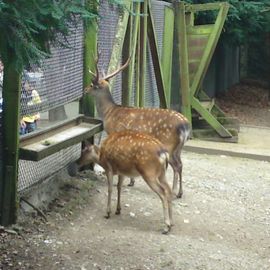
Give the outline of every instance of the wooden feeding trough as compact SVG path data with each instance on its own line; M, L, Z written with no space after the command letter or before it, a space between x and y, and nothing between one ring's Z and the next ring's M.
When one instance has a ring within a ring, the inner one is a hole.
M71 120L64 121L60 124L56 124L46 129L25 135L20 138L19 154L19 158L25 160L38 161L59 151L63 149L76 144L80 142L89 138L95 134L103 130L102 121L97 119L81 115Z

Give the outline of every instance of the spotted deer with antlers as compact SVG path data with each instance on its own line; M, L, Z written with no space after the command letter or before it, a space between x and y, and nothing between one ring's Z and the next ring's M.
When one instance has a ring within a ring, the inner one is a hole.
M123 130L133 130L146 133L156 138L165 146L169 153L170 157L169 162L174 172L173 185L173 191L179 199L181 198L183 193L182 182L182 170L181 151L190 134L190 125L188 120L180 113L169 109L151 108L146 108L128 107L117 105L114 101L110 91L110 87L109 80L127 67L129 63L129 58L127 62L112 73L102 78L100 78L97 64L98 60L96 62L96 73L89 71L93 76L91 85L85 88L85 93L95 97L97 111L99 116L103 121L104 130L109 134ZM179 187L177 190L178 182L179 178Z

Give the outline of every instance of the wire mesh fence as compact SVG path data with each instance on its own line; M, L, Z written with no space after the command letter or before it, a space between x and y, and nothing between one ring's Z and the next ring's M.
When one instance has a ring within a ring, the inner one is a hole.
M21 118L30 120L42 118L33 129L41 129L45 126L50 126L49 112L54 109L65 105L64 110L68 107L73 111L73 115L78 114L78 107L69 105L82 96L83 78L83 25L82 23L72 28L72 34L68 37L69 47L63 48L52 48L52 57L44 61L40 67L33 67L23 72L22 77ZM19 161L19 176L18 189L20 193L23 193L35 185L50 177L74 160L80 155L81 145L79 144L62 150L38 162L22 160ZM99 19L98 46L100 52L100 56L98 66L101 73L107 73L110 58L117 29L118 21L121 10L107 1L101 0L99 9L100 15ZM147 54L147 67L145 101L145 105L149 107L159 107L159 101L152 61L148 45ZM164 19L164 2L154 1L152 3L154 19L160 53L162 48L163 29ZM121 104L122 84L122 78L120 73L116 78L112 90L113 97L116 103ZM134 84L132 96L135 97L135 84Z
M32 67L22 73L21 109L21 120L20 134L24 135L37 129L48 127L55 122L56 116L51 122L48 115L55 108L68 104L82 96L83 92L83 25L82 22L75 26L71 27L71 34L68 38L68 47L51 48L52 53L51 57L43 61L40 67ZM79 144L60 151L38 162L22 160L19 161L19 170L18 189L21 194L34 185L48 178L63 168L70 162L79 157L81 148ZM78 115L78 107L74 106L68 106L73 110L72 115ZM71 113L65 111L67 107L63 107L65 117Z

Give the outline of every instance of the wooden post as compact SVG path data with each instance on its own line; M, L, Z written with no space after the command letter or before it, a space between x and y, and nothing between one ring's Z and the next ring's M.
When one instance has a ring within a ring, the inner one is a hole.
M83 88L91 84L92 75L89 73L89 69L96 73L95 67L95 63L97 55L97 19L93 18L84 24L84 52L83 75ZM84 95L80 101L80 113L93 117L95 114L95 107L93 98L89 95ZM98 7L96 1L87 0L85 3L86 6L95 13L96 13Z
M3 93L3 124L2 128L3 136L3 154L4 158L3 163L3 172L0 176L0 224L5 226L16 223L17 217L18 200L17 189L18 174L19 138L20 105L21 85L21 74L15 66L14 57L10 51L8 61L4 63Z
M181 95L182 97L182 113L186 116L188 120L192 123L191 110L190 83L189 78L188 51L187 42L186 28L185 15L185 6L184 2L175 2L175 16L177 35L177 44L179 52L180 74Z
M147 44L147 23L148 19L147 16L148 4L148 0L144 0L141 4L141 8L140 29L140 54L138 55L140 66L139 74L140 78L139 83L140 87L139 92L139 107L144 107L145 95L145 88L146 68L146 64Z
M140 10L140 3L136 2L133 2L133 4L132 11L133 11L135 15L133 17L132 13L129 18L128 30L126 34L125 40L123 48L123 61L126 61L127 58L131 56L131 60L129 65L126 70L123 71L122 82L122 104L129 107L131 100L134 75L134 69L137 44L139 26Z
M163 45L161 62L163 74L165 91L166 94L167 106L170 107L171 95L171 89L172 67L173 46L174 26L174 12L172 8L170 7L165 7L164 14L164 24L163 41Z

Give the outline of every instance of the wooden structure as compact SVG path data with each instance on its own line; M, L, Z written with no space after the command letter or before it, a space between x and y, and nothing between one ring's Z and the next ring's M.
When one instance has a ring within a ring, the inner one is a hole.
M128 57L131 57L130 66L123 72L122 83L123 87L122 98L122 105L130 105L134 82L135 86L135 106L144 106L145 97L146 59L148 44L150 49L161 108L170 108L173 48L175 27L177 36L180 69L179 74L181 89L178 90L182 98L182 112L192 123L194 137L200 133L194 128L198 125L205 128L207 135L211 129L221 139L235 141L237 137L237 124L235 120L226 118L224 114L205 93L202 88L202 83L222 29L228 11L229 5L225 3L190 5L183 2L177 2L164 8L164 18L163 45L160 53L158 49L156 33L150 0L125 0L126 7L120 13L108 70L109 73L117 68L121 56L125 62ZM3 97L5 101L4 112L4 154L5 158L0 184L0 223L5 225L15 223L18 197L17 192L17 177L19 153L21 158L29 160L39 160L60 150L92 136L102 130L101 123L95 120L79 116L78 118L21 139L19 151L19 138L18 133L20 90L20 74L16 73L11 61L10 65L5 68ZM84 28L85 33L84 60L84 86L89 85L91 80L88 70L94 70L95 60L97 53L97 22L94 18L86 24ZM218 14L215 23L208 25L194 25L194 13L207 10L217 10ZM80 113L89 116L94 116L94 104L92 98L84 96L81 100ZM97 5L87 1L92 9L97 10ZM229 130L227 126L233 126L236 130Z

